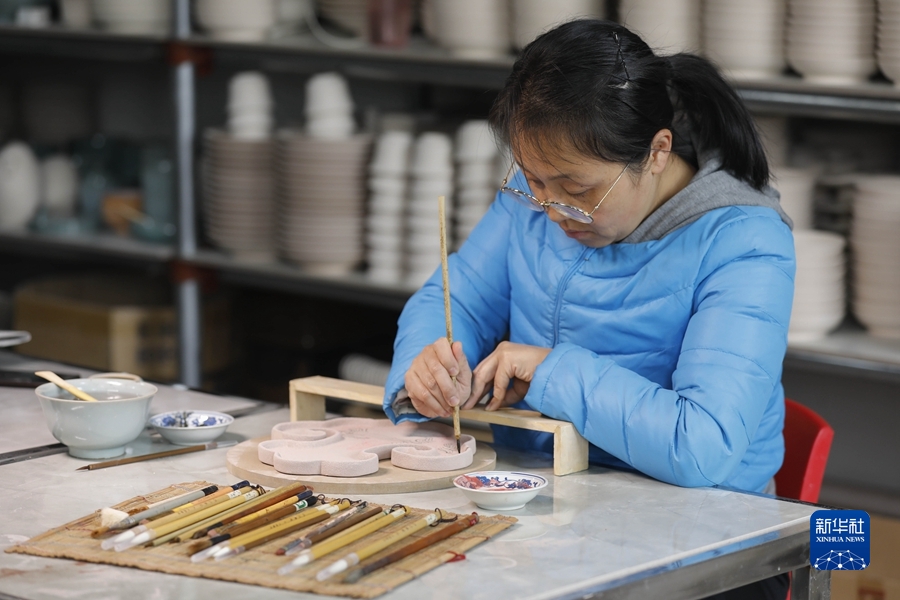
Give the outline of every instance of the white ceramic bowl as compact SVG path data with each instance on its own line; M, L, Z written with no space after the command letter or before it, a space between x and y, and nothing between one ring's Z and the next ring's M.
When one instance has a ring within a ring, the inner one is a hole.
M230 415L212 411L172 411L155 415L150 418L150 424L161 436L172 444L181 445L190 445L201 444L213 441L223 434L234 420Z
M93 459L109 458L121 455L125 452L125 446L137 438L146 426L151 401L158 388L146 382L102 379L75 379L67 381L72 385L94 396L99 402L88 402L76 399L52 383L43 384L35 390L48 426L55 438L69 447L69 454L78 458Z
M505 471L481 471L468 473L455 478L453 482L470 500L483 509L497 511L514 510L522 508L540 492L548 483L544 477L538 475L526 473Z

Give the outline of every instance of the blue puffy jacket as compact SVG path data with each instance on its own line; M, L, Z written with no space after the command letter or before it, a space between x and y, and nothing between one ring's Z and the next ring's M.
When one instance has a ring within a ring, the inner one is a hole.
M784 395L780 381L793 293L794 254L791 230L772 208L739 205L716 208L657 239L638 243L619 243L595 250L570 239L542 213L533 212L500 195L461 249L449 258L454 336L460 342L473 369L508 334L511 342L553 348L538 369L523 402L549 417L571 421L591 445L590 461L615 466L622 463L662 481L684 486L722 485L761 492L782 464ZM392 420L424 420L420 414L400 414L394 405L408 367L423 348L445 334L440 270L407 303L401 315L392 368L385 390L385 411ZM496 442L551 453L552 435L497 427ZM519 177L516 186L528 185Z

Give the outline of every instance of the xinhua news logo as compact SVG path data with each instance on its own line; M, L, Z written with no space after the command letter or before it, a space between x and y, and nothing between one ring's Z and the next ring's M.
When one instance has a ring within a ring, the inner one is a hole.
M813 513L810 519L810 565L819 570L862 570L868 567L870 562L870 518L866 512L858 510L820 510Z

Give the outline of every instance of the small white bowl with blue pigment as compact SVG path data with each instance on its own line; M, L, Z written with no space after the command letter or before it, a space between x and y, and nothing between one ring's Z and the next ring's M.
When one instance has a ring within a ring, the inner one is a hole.
M467 498L483 509L495 511L505 511L521 509L528 502L537 496L538 492L549 484L547 479L536 474L508 471L478 471L458 476L453 480L454 486L461 490Z
M234 420L232 416L219 412L204 410L185 410L183 411L171 411L155 415L150 418L149 423L164 439L173 444L180 445L196 445L213 441L222 435Z

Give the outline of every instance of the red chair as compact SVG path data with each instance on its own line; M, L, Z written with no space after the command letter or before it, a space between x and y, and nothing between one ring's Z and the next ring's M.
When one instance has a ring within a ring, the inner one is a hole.
M825 470L835 430L813 410L789 399L785 399L785 419L783 432L785 444L785 454L783 464L775 476L777 496L815 503L818 499Z

